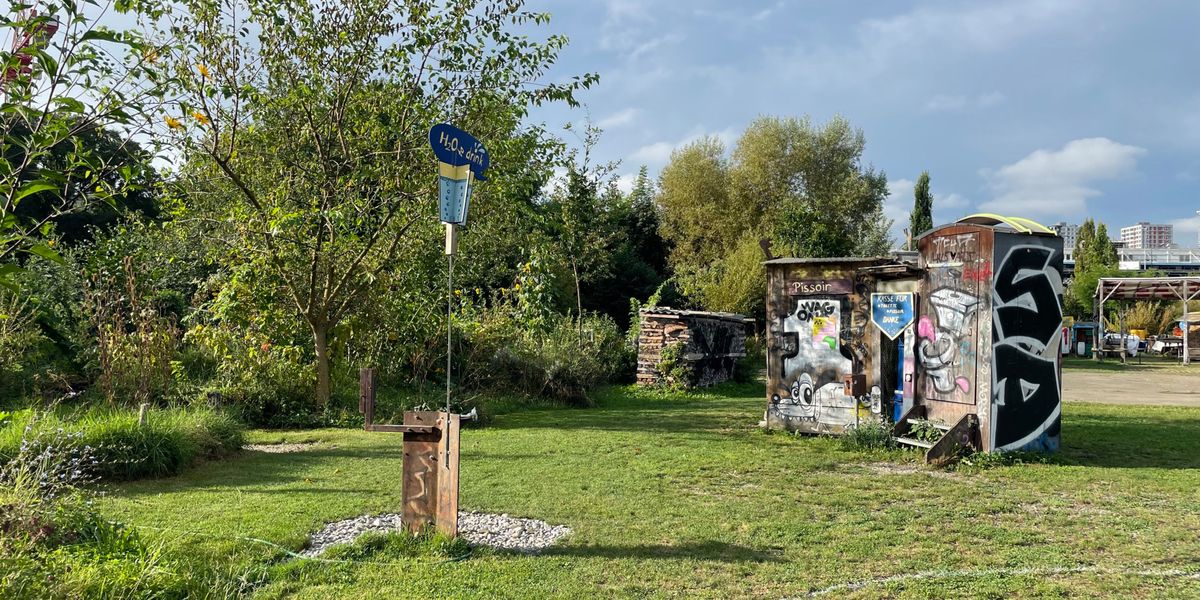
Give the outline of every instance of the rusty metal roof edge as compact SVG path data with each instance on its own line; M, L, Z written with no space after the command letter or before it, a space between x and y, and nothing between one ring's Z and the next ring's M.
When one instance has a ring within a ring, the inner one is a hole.
M764 261L763 265L804 264L851 263L866 263L873 262L881 264L885 264L889 262L900 262L891 257L875 256L877 257L810 257L806 258L788 257L780 257Z
M702 311L682 309L676 309L669 307L647 307L639 309L639 313L654 314L669 316L692 316L713 318L738 321L743 322L753 322L753 319L739 314L733 313Z

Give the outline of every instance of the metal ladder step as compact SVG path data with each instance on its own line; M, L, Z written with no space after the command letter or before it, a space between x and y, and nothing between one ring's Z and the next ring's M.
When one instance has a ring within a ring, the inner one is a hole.
M950 430L951 426L939 421L935 421L923 419L916 419L910 418L906 421L912 425L925 425L933 427L944 432Z
M912 438L902 437L896 437L894 438L897 443L928 449L933 447L934 443L932 442L926 442Z

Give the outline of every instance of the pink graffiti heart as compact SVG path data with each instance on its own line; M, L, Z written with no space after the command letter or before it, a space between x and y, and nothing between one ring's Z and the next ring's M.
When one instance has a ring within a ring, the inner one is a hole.
M919 321L918 328L918 333L919 337L929 339L936 342L936 331L931 319L927 316L922 316Z
M964 377L957 377L955 381L957 385L964 393L968 392L970 387L970 383L968 379Z

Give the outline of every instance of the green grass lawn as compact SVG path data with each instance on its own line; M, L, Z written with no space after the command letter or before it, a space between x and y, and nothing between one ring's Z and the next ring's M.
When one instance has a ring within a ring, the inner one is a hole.
M178 477L125 484L111 490L100 504L107 515L142 527L174 549L209 558L232 574L269 564L271 579L257 590L262 598L600 597L802 597L827 590L827 597L1195 597L1200 595L1200 409L1069 404L1064 407L1063 450L1052 462L940 471L926 470L907 452L867 453L844 449L837 439L763 433L755 427L763 408L760 385L722 387L710 394L670 397L617 388L606 393L598 408L538 410L501 415L490 428L463 431L461 503L464 509L503 512L569 525L574 531L560 546L533 556L478 550L462 562L383 556L347 563L298 562L276 547L242 538L254 538L295 550L325 522L368 513L400 510L400 436L357 431L254 432L252 442L319 442L313 449L293 454L251 453L202 465Z

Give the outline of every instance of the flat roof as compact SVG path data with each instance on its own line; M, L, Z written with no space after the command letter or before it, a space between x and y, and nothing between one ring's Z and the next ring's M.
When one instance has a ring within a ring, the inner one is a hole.
M782 257L764 261L763 265L809 264L852 263L886 263L895 260L889 257L812 257L804 258Z

